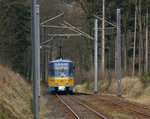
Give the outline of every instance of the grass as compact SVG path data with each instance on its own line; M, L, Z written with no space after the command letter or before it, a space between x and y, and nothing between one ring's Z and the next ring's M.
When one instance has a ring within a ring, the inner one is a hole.
M133 101L147 105L149 105L150 106L150 71L149 71L148 75L143 75L140 77L132 77L130 72L125 73L124 71L122 74L122 96L131 101ZM112 70L111 72L109 71L105 71L105 74L101 74L103 73L99 70L98 71L98 93L102 94L109 95L117 96L118 85L117 84L117 77L115 71ZM94 74L93 70L89 70L89 71L83 73L82 77L81 78L79 74L78 77L78 81L81 81L77 83L80 84L75 86L75 90L79 92L94 92Z
M150 82L150 72L148 75L144 74L145 75L140 76L139 80L141 83L144 89L145 88L148 86L149 86Z
M148 74L147 76L143 76L139 78L140 77L134 77L124 76L122 79L122 96L127 99L131 101L132 101L143 104L148 105L150 106L150 77ZM117 79L113 77L113 76L110 72L105 79L98 79L98 93L102 94L109 95L117 96ZM86 92L94 92L94 84L93 86L94 80L87 80L85 84L79 86L83 88L78 88L78 91L81 92L85 91ZM76 87L78 87L77 85ZM81 89L83 90L80 90Z
M28 83L20 76L8 68L3 68L5 67L0 66L0 119L32 119L33 117L33 102L32 85ZM46 103L47 99L41 94L39 101L40 106L39 107L39 118L46 118L48 114L50 111L47 107Z
M89 80L87 80L86 87L85 88L86 92L90 91L91 89L90 85L91 81Z
M3 104L0 104L0 119L9 119L7 118L16 119L20 119L18 118L12 114L12 112L6 108Z
M7 118L11 118L18 119L22 118L23 119L29 119L33 117L33 113L29 110L30 104L30 98L32 98L32 92L31 85L28 84L21 76L17 75L16 74L16 73L12 71L8 68L3 68L5 67L0 66L0 94L1 100L0 104L2 104L4 108L3 110L7 110L8 113L4 113ZM0 114L4 114L2 113L0 113Z
M6 117L1 114L0 115L0 119L6 119Z
M112 76L111 72L109 72L106 78L106 80L104 80L105 84L105 86L100 90L104 91L108 91L110 86L112 82Z
M33 114L33 98L31 98L30 101L30 109Z

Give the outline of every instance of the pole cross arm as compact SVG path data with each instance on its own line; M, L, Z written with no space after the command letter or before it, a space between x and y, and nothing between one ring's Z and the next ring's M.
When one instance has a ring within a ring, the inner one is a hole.
M69 29L75 32L84 36L88 38L86 35L82 34L80 33L82 32L77 31L75 28L71 27L69 27ZM63 26L67 28L67 26L63 24L60 24Z
M115 27L118 27L114 24L112 24L112 23L105 20L104 20L106 23ZM95 15L92 15L95 17L100 20L101 20L103 19Z
M56 48L58 47L47 45L42 45L42 47L49 48Z
M73 28L71 27L66 27L68 26L64 27L66 26L60 26L48 25L41 25L41 27L51 28L55 28L66 29ZM78 27L76 28L82 29L82 27Z
M41 43L40 42L41 45L50 41L53 40L53 35L52 38L48 40Z
M94 38L83 31L68 23L69 22L63 22L66 24L71 27L75 29L76 32L79 32L84 36L90 39L94 40Z
M65 26L67 25L61 24L62 26L71 30L79 34L81 33L75 29L76 28Z
M47 20L41 23L41 25L45 24L46 23L59 17L65 14L63 13L60 14Z
M106 27L108 28L103 28L106 30L110 30L115 28L117 27ZM98 28L98 30L103 30L102 28Z
M81 36L83 34L48 34L48 36L59 37L66 37L77 36Z

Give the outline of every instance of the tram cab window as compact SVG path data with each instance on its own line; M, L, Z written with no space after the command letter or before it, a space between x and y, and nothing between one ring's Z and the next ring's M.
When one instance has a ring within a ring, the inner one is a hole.
M54 75L54 65L52 64L50 64L50 76L53 77Z
M48 76L50 76L50 64L48 64Z
M48 71L50 71L50 65L48 63Z
M68 77L68 63L55 63L55 77Z
M74 67L72 63L70 63L69 70L69 76L73 76L74 71Z

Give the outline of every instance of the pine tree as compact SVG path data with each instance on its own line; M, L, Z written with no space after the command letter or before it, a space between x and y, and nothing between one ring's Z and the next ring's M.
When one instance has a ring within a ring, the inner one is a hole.
M25 1L12 0L14 1L6 0L4 0L2 1L1 2L0 12L1 16L0 23L1 23L0 27L2 32L1 31L2 36L1 34L2 40L1 38L2 46L1 50L4 53L1 53L4 62L3 63L4 65L8 65L14 69L16 71L26 76L26 69L27 67L24 63L26 59L24 58L24 54L26 51L26 50L30 44L31 44L28 36L29 36L30 32L30 8L24 4Z

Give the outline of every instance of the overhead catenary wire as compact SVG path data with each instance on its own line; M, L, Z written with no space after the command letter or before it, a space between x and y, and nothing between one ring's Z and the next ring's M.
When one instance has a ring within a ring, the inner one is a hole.
M47 45L42 45L43 47L52 48L56 48L58 47Z
M109 30L117 28L115 27L108 27L103 29L108 30ZM102 30L102 28L98 28L98 30ZM93 27L93 29L94 29L94 28Z
M41 23L41 25L45 24L46 23L59 17L65 14L63 13L60 14L47 20Z
M67 25L61 24L63 26L69 29L70 30L71 30L79 34L80 34L80 32L76 30L74 29L76 28L70 27L65 26Z
M73 27L69 27L65 26L67 27L62 26L58 26L50 25L41 25L41 27L51 28L55 28L66 29L72 28ZM76 28L82 29L82 27L78 27ZM75 29L74 27L73 29Z
M80 34L85 37L89 38L90 37L76 30L76 28L72 27L69 28L69 29L79 34ZM62 24L61 23L62 26L67 27L66 25Z
M65 21L64 22L64 23L71 27L75 28L75 30L81 33L85 36L89 38L90 39L94 40L94 38L83 31L77 28L69 23Z
M110 25L115 26L113 27L118 27L114 24L112 24L112 23L105 20L104 21ZM103 19L99 17L96 15L92 15L95 17L100 20L101 20Z
M83 34L79 33L81 34L48 34L48 36L59 37L66 37L77 36L81 36Z
M53 40L53 35L52 38L46 41L43 41L41 44L40 42L41 45L50 41Z

